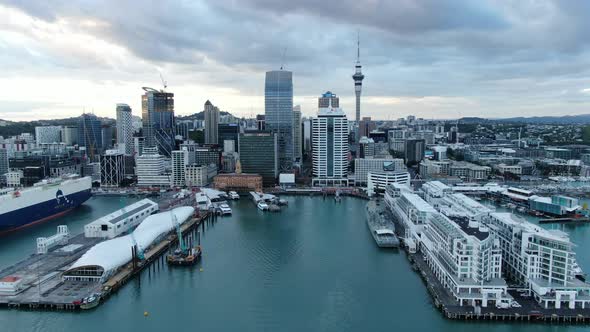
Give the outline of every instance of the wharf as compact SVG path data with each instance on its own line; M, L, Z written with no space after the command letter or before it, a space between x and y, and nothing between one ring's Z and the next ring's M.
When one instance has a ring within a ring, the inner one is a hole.
M0 308L51 310L80 310L79 300L96 293L101 293L101 301L105 300L132 278L140 275L141 271L148 267L153 263L164 264L164 254L175 249L178 239L174 230L143 252L145 259L141 261L132 261L125 265L104 283L85 281L63 280L62 275L67 269L72 264L93 246L103 239L85 238L83 233L70 238L68 244L54 247L46 254L33 254L22 261L0 271L0 278L8 276L15 276L22 279L22 290L15 295L0 295ZM215 222L217 218L207 213L206 214L192 218L181 226L182 233L189 243L200 239L200 232L204 232L206 222ZM202 226L202 231L198 230L198 226Z
M503 309L494 307L486 307L460 306L453 296L440 282L426 263L421 253L411 254L408 253L408 258L413 268L421 277L424 282L436 308L440 310L446 318L457 320L482 321L506 321L573 324L590 324L590 309L583 309L579 308L573 309L546 309L540 306L533 298L529 297L525 298L519 293L513 290L508 291L521 306L520 308L507 308Z
M541 224L558 223L569 223L567 224L574 223L585 223L590 221L590 218L586 217L580 217L578 218L559 218L543 219L539 220L540 225Z

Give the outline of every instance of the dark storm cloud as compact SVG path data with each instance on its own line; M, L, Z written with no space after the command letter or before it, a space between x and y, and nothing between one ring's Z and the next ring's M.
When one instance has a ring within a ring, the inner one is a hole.
M206 1L62 1L8 0L3 2L45 22L57 22L65 18L80 31L124 48L142 60L159 67L174 66L183 70L186 75L216 85L261 94L263 71L277 68L283 63L282 54L287 48L284 62L287 68L295 72L296 94L315 95L326 89L347 92L351 90L350 76L356 55L356 32L360 30L362 48L361 55L366 77L366 94L373 96L434 96L484 98L496 97L491 106L563 95L574 95L585 87L583 78L590 76L590 1L532 1L510 0L502 1L444 0L323 0L228 0ZM54 52L47 55L46 63L59 63L62 67L109 66L111 62L100 62L101 58L73 59L75 53L64 51L63 57ZM95 20L103 24L83 24L83 20ZM10 59L0 56L2 63L15 62Z

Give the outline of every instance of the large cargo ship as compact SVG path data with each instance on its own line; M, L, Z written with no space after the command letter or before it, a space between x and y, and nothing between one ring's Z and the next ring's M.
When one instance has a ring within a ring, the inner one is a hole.
M26 227L41 223L51 219L65 214L82 204L91 197L91 177L85 177L81 178L75 177L71 177L65 179L45 180L36 184L32 187L19 190L11 189L0 191L0 235Z

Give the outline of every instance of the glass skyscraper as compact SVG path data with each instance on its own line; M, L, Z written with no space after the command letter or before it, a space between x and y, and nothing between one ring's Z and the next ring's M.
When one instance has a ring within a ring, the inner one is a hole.
M98 154L102 151L102 124L100 120L94 115L85 113L78 119L78 142L79 146L84 146L88 155L92 157Z
M266 72L265 87L265 118L266 130L270 130L277 135L278 143L278 150L279 170L282 172L292 172L294 154L293 141L293 95L292 72L283 70Z
M157 147L160 154L170 157L175 145L174 135L175 137L174 101L174 94L149 88L143 88L145 92L142 96L142 116L143 134L145 138L145 147Z

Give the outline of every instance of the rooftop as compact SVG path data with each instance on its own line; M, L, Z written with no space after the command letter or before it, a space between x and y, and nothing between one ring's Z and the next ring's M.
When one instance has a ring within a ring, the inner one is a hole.
M483 231L478 227L470 227L469 224L469 219L465 217L461 217L453 216L448 218L450 219L458 225L462 231L468 235L475 236L478 240L482 241L488 238L489 234L489 231Z

